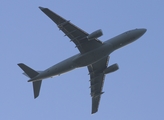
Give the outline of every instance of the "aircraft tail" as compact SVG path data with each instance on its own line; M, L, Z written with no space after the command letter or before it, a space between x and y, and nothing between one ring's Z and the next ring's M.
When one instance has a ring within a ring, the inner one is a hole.
M36 71L22 63L19 63L18 66L26 73L22 73L25 75L30 78L32 78L36 77L39 73L39 71ZM32 83L33 85L34 98L37 98L39 95L41 86L42 80L38 81L36 81Z

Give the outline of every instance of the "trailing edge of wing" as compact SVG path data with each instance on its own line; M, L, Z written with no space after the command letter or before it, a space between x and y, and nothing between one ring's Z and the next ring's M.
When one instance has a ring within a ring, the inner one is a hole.
M89 88L91 88L92 106L92 112L91 112L92 114L97 112L98 110L99 105L101 97L101 94L105 93L103 92L102 91L104 82L105 76L103 73L103 72L107 67L109 59L109 56L106 57L99 61L93 64L88 66L89 73L91 73L90 76L90 85L93 86Z
M91 40L89 41L87 37L89 34L80 28L73 24L68 20L65 19L59 15L47 8L41 7L39 7L41 11L47 15L53 22L57 24L58 28L66 35L63 35L69 37L72 42L74 42L74 43L81 53L84 53L92 50L102 45L102 42L100 40L96 39Z

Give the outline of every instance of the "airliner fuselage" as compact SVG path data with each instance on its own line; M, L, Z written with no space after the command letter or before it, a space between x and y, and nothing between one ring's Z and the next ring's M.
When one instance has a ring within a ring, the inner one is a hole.
M112 52L136 40L143 35L146 31L146 29L142 28L143 29L138 29L130 30L110 39L104 42L98 39L99 37L103 35L102 31L100 29L95 31L91 33L90 34L75 25L68 20L65 19L59 15L50 10L50 9L42 7L39 7L41 11L47 15L57 26L76 46L80 53L69 58L63 61L58 63L47 69L43 71L37 71L33 69L22 63L17 64L24 72L23 74L30 78L31 79L27 82L32 82L33 86L34 96L36 99L39 95L42 82L42 80L51 77L63 74L64 73L80 67L87 67L89 72L90 78L90 94L92 98L92 109L91 114L96 113L98 110L99 105L101 96L104 92L103 91L103 87L106 73L107 74L113 72L119 69L118 65L116 64L115 64L108 66L109 56Z
M40 73L40 74L33 78L29 80L29 82L33 81L37 81L54 76L63 74L64 73L79 67L84 67L94 63L109 55L111 53L117 49L126 45L136 40L143 35L146 31L146 29L135 29L123 33L117 36L106 41L99 47L93 50L83 54L80 53L69 58L51 67Z

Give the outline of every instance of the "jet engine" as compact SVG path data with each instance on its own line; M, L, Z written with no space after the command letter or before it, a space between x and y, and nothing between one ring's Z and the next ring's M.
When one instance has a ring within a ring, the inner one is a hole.
M105 69L103 73L106 74L113 72L114 72L119 69L119 66L116 64L114 64Z
M100 29L98 30L97 30L93 32L87 36L88 40L91 40L99 37L103 35L102 30Z

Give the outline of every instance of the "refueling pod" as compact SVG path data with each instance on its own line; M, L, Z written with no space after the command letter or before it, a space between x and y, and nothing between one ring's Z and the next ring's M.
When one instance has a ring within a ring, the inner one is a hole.
M99 37L103 35L103 33L101 29L97 30L93 32L87 36L88 40L91 40Z
M103 73L106 74L113 72L114 72L119 69L119 68L118 64L114 64L105 69Z

